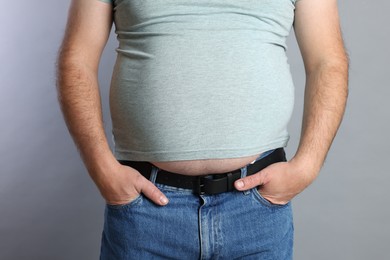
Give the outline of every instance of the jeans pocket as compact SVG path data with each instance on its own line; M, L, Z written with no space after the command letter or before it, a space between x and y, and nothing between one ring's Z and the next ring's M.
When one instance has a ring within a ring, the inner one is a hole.
M143 196L144 195L140 194L139 195L127 203L121 204L110 204L106 203L107 208L117 210L126 209L130 207L132 207L138 204L142 201Z
M291 203L289 202L285 204L275 204L271 202L262 196L259 191L257 187L256 187L251 190L252 192L252 194L255 200L261 203L261 204L271 208L282 208L286 207Z

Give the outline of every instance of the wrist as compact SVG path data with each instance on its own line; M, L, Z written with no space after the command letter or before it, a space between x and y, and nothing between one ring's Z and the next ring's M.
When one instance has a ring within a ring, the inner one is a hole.
M88 156L83 156L83 160L86 167L88 171L92 178L96 181L103 178L105 179L104 175L109 175L109 174L117 169L119 165L119 163L112 153L111 150L108 149L106 150L95 151L88 154Z
M317 159L312 156L308 155L307 156L300 154L297 153L290 161L290 163L298 170L296 171L306 175L306 177L310 180L314 180L318 175L322 166L322 161Z

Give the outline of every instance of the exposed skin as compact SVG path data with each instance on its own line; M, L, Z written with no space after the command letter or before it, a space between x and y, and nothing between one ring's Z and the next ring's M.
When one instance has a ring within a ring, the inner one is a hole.
M58 65L58 93L59 99L66 123L71 134L80 152L82 158L91 177L97 186L100 192L108 204L124 204L134 199L138 194L143 193L157 204L163 205L168 202L167 198L149 181L132 168L123 166L116 160L111 151L106 138L103 125L100 96L98 82L98 67L101 55L107 41L112 25L112 6L96 0L72 0L67 27L62 46L59 54Z
M300 143L295 156L288 162L276 163L256 174L237 181L235 185L238 190L246 190L261 185L259 191L263 197L275 204L285 204L302 191L315 180L323 164L329 149L341 122L345 109L348 92L348 59L343 42L340 28L337 4L337 0L299 0L296 5L294 28L296 36L303 58L306 74L306 82L304 102L304 110Z
M340 30L336 0L299 0L296 5L295 32L303 57L307 77L304 114L300 144L295 156L288 162L274 164L254 175L241 179L235 183L237 189L246 190L260 185L260 193L271 202L277 204L285 204L302 191L317 177L343 116L347 96L348 60L344 48ZM89 173L107 203L116 205L128 203L142 193L160 206L165 205L169 202L163 193L136 170L118 163L111 151L104 132L98 81L98 68L101 55L107 41L112 24L112 5L95 0L72 0L66 32L59 54L58 65L58 96L67 126L78 148ZM188 161L186 168L190 169L195 162ZM221 165L221 161L217 162L208 161L209 164ZM199 160L196 164L199 169Z

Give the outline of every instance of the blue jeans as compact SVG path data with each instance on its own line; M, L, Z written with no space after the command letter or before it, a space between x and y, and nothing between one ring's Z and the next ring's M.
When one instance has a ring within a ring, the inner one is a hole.
M158 184L154 184L169 198L169 204L163 207L158 206L142 195L128 204L118 206L106 205L105 212L105 219L100 256L100 260L129 259L178 259L182 260L203 259L243 259L278 260L292 259L293 243L293 224L291 203L284 205L274 205L260 195L256 188L245 192L235 191L212 195L197 195L189 190ZM158 168L153 168L150 179L153 183L158 173ZM246 177L246 167L242 167L241 176Z

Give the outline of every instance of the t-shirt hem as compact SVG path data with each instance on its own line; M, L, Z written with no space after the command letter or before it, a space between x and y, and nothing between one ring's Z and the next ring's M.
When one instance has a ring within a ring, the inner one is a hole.
M125 151L115 150L114 152L117 160L142 161L172 161L191 160L214 159L238 158L241 157L250 156L256 154L260 154L266 151L287 146L289 138L285 138L285 139L265 145L256 147L235 149L213 149L207 150L185 151L156 151L152 152L132 151Z

